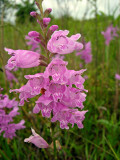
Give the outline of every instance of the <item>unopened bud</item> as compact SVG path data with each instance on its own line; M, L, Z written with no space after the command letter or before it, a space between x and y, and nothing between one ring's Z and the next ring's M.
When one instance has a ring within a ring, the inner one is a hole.
M50 37L53 33L55 31L58 29L58 25L52 25L49 29L47 35L47 39L51 38Z
M33 11L31 13L30 11L30 15L33 17L36 17L37 16L37 12Z
M52 10L53 9L49 8L47 9L46 9L44 13L44 17L48 17L49 13L50 14Z
M39 33L35 31L30 31L28 34L28 36L33 37L38 37L39 35Z
M51 20L51 18L43 18L43 26L46 27L47 27Z
M58 25L53 25L48 29L53 32L57 30L58 29Z

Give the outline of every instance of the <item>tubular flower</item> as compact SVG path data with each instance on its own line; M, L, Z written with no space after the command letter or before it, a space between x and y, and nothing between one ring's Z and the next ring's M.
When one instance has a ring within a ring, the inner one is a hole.
M86 69L79 70L81 71L68 70L66 66L68 62L62 61L64 60L58 58L54 58L51 62L46 68L46 69L44 73L38 73L34 75L29 75L25 76L26 80L27 78L28 80L27 84L23 87L17 90L17 89L12 91L16 91L20 92L20 98L22 102L22 104L24 104L24 100L27 100L27 98L31 98L37 95L40 95L39 99L36 101L36 105L33 109L33 113L38 113L41 111L43 117L47 117L48 119L51 115L51 111L53 116L51 120L52 122L59 121L60 123L60 127L63 129L69 129L68 124L71 123L73 128L75 123L77 124L79 128L83 128L82 120L83 121L84 120L86 111L80 111L76 108L78 108L81 110L84 108L83 103L84 102L86 98L86 94L83 92L88 92L84 88L83 84L85 80L82 76L82 74L85 70Z
M69 32L68 30L63 30L65 31L60 30L59 31L55 31L52 35L50 40L48 41L47 48L51 53L66 54L74 52L72 51L77 51L83 48L83 44L76 41L80 38L81 35L80 34L72 35L71 37L67 37L67 36Z
M40 54L37 53L32 51L26 50L14 50L6 48L5 47L5 51L7 51L9 55L10 54L12 56L8 61L7 66L6 64L6 69L11 70L15 68L30 68L34 67L39 66L40 62Z
M35 132L35 130L31 128L32 134L34 135L32 135L28 138L24 139L24 142L33 143L36 147L41 148L48 148L49 146L47 142L39 135Z

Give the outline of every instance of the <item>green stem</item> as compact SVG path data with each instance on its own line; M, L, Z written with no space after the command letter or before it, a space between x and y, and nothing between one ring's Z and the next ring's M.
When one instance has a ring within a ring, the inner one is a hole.
M54 159L57 160L57 156L56 143L54 135L55 131L55 126L52 122L51 124L52 136L53 143L54 153Z
M108 68L109 62L109 46L107 46L106 45L105 50L106 62Z

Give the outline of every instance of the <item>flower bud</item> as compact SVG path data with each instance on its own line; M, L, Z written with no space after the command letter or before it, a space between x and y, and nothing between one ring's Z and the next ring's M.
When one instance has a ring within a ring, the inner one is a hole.
M51 20L51 18L43 18L43 26L46 27L47 27Z
M47 16L51 13L52 9L51 8L47 8L44 13L44 17L49 17Z
M58 25L52 25L49 29L47 35L47 39L51 38L50 37L53 33L55 31L58 29Z
M38 37L39 35L39 33L35 31L30 31L28 34L28 36L33 37Z
M53 32L57 30L58 29L58 25L53 25L48 29Z
M30 11L30 15L33 17L36 17L37 16L37 12L33 11L31 13Z

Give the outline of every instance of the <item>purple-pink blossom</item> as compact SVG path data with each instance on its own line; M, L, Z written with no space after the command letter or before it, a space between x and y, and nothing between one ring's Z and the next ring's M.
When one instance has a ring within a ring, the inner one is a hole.
M29 138L24 139L24 142L33 143L36 147L41 148L48 148L49 146L47 142L38 134L36 133L34 129L31 128L32 134Z
M83 59L87 65L89 63L92 61L91 47L91 42L89 42L85 44L85 48L81 51L76 53L77 57L78 56L80 55L81 59Z
M111 26L107 27L106 31L102 32L101 32L104 37L106 41L105 42L106 45L108 46L111 41L112 39L113 41L114 37L118 37L117 30L118 32L118 28L117 27L113 27L113 25L109 25Z
M33 32L29 32L28 36L25 36L25 39L28 40L26 43L28 46L31 46L31 49L30 50L35 52L40 53L41 49L40 48L40 43L34 39L37 37L38 37L37 32L31 31Z
M35 67L40 65L40 54L39 54L36 52L31 51L27 50L14 50L6 48L5 47L5 51L7 51L9 55L10 53L11 57L8 61L6 67L6 69L11 70L15 68L30 68Z
M48 41L47 48L51 53L66 54L74 52L72 51L77 51L83 48L83 44L79 42L76 41L80 38L81 35L80 34L72 35L71 37L67 37L67 36L69 32L68 30L58 30L60 31L55 31L52 35L50 40Z
M18 83L18 79L15 77L13 73L8 70L5 70L7 80L10 82L10 87L14 86L13 85L13 81L16 81L14 82Z
M120 75L116 73L115 76L116 79L119 80L120 80Z
M12 139L12 138L17 135L15 134L16 130L19 130L25 128L24 124L25 122L26 121L22 120L18 123L16 123L18 124L14 123L14 119L13 118L17 116L18 115L19 115L18 109L19 110L18 106L18 102L16 101L15 100L15 99L10 100L8 96L6 95L0 94L0 135L3 131L4 132L3 137ZM6 114L6 110L9 110L8 114L7 112Z
M36 104L33 110L33 113L38 113L41 111L43 117L45 117L49 118L51 115L51 113L53 113L53 117L51 119L52 122L59 121L60 123L60 127L63 129L69 129L68 124L71 123L73 128L75 123L77 124L79 128L83 128L82 120L83 121L84 120L86 111L81 111L84 107L83 102L85 101L86 97L85 91L86 92L88 91L84 89L84 85L83 85L85 80L82 76L82 74L85 70L86 69L79 70L81 71L68 70L66 66L69 63L58 58L54 58L50 63L46 69L44 73L38 73L34 75L27 75L24 77L28 80L27 84L23 86L19 89L12 90L20 93L20 104L23 105L24 101L28 101L28 98L31 98L36 96L37 95L41 96L39 98L36 102Z

